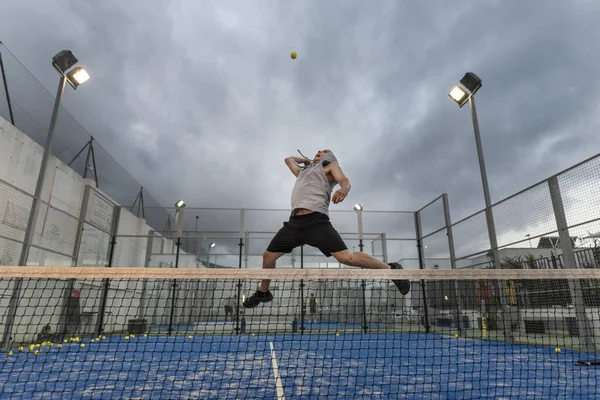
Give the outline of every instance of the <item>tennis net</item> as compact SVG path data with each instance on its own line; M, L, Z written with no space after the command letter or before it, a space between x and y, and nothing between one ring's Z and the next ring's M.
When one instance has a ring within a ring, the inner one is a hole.
M2 342L0 392L1 398L217 398L222 399L289 398L402 398L421 399L478 398L593 398L599 394L600 360L596 344L600 330L600 269L550 270L479 270L223 269L0 267L0 298ZM269 279L273 300L247 310L240 304L257 290L261 279ZM403 296L390 279L410 279L411 291Z

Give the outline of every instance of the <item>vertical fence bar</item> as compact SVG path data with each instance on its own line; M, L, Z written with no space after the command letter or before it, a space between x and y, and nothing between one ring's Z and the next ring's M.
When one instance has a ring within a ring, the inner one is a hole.
M574 254L572 241L570 236L559 184L557 177L554 176L548 179L548 184L556 221L559 236L560 246L562 250L565 268L575 269L577 266ZM580 344L583 350L587 352L593 352L596 350L592 334L591 324L587 317L580 280L576 279L574 280L569 280L569 284L571 295L575 309L578 327Z
M447 235L449 248L449 252L451 265L451 269L456 269L456 261L452 227L451 220L448 197L448 196L445 192L442 197ZM462 325L461 321L462 317L462 311L460 289L460 285L458 281L454 281L456 303L457 321L457 327L459 336L462 336Z
M241 269L243 260L244 239L245 229L245 210L241 208L240 213L240 220L239 251L239 255L238 268ZM235 303L236 305L236 324L235 331L238 336L240 333L240 308L241 294L242 282L240 278L237 284L237 298ZM245 330L245 317L242 324L242 334Z
M111 228L111 239L109 251L108 262L107 268L112 268L114 257L115 252L115 248L117 241L118 229L120 218L121 206L116 206L114 210L113 221ZM108 297L110 286L110 279L106 278L103 285L103 292L101 300L101 304L99 314L99 318L97 327L97 331L98 335L104 333L104 326L106 309L106 305Z
M382 240L382 248L383 258L383 262L387 264L388 262L387 243L387 235L385 232L381 234Z
M420 215L420 211L416 211L414 215L415 223L415 227L419 264L419 269L424 270L424 264L422 242L422 236ZM425 329L428 334L430 332L430 328L428 314L428 309L426 287L425 281L421 280L420 284L422 293L422 301L424 312L424 319Z
M148 232L147 241L144 268L148 268L150 263L152 251L154 234L155 233L152 229ZM146 303L147 279L144 279L142 285L142 292L141 297L140 304L137 317L139 319L144 318L145 315ZM194 300L194 307L195 305L195 298Z
M73 252L72 266L76 266L79 260L79 256L81 244L85 223L85 219L89 203L90 188L89 185L85 185L83 197L81 204L77 230ZM74 286L75 279L68 279L63 296L63 305L59 333L63 335L67 333L68 325L69 299ZM113 210L113 219L114 217L114 208Z
M14 118L10 96L4 67L2 55L2 53L0 50L0 72L2 75L3 83L5 91L8 107L11 125L15 125Z

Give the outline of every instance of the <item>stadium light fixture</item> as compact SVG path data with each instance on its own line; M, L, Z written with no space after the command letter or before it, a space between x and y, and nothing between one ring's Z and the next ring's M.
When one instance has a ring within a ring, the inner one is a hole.
M357 203L357 204L354 205L354 210L358 212L358 211L362 211L363 208L362 205L361 205Z
M175 207L179 209L182 208L184 208L186 205L184 201L183 200L179 200L175 203Z
M67 82L75 89L81 84L90 79L89 75L85 69L81 67L74 67L79 62L70 50L63 50L52 57L52 65L60 76L59 84L53 107L45 145L39 172L35 188L28 220L27 224L19 261L19 265L23 266L27 265L28 257L34 234L34 228L37 224L37 219L39 212L39 202L49 162L52 141L64 91Z
M460 82L463 87L457 85L453 87L449 93L449 97L453 99L459 106L461 108L469 101L482 86L482 82L480 78L475 74L471 72L467 72L464 76L460 81Z
M217 243L213 242L210 244L210 248L214 248L216 244Z
M72 86L76 89L78 86L86 82L90 79L90 76L86 70L82 67L79 67L75 68L67 74L67 77Z

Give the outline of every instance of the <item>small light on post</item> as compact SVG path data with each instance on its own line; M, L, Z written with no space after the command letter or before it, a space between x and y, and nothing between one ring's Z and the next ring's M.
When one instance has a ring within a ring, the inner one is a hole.
M359 246L360 252L363 252L364 245L363 244L363 230L362 215L363 207L362 205L358 203L354 205L354 211L356 211L357 215L358 222L358 226Z
M482 87L482 81L478 76L471 72L467 72L464 76L459 82L464 86L465 90L459 86L454 86L452 90L448 94L459 106L461 108L468 102L470 98L474 96L477 91Z
M213 242L210 244L210 248L214 248L216 244L217 243Z
M183 226L184 214L185 202L182 200L178 200L175 204L176 210L176 214L175 218L177 226L177 230L178 240L178 242L183 233Z

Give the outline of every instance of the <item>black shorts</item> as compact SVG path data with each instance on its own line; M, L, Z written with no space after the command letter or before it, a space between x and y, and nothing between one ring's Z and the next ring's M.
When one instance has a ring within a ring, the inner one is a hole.
M330 257L332 253L347 250L347 247L340 235L331 224L328 216L321 213L315 212L310 214L291 216L289 220L283 223L283 227L279 230L272 240L266 250L272 252L290 253L296 247L303 245L307 245L318 248L325 256Z

